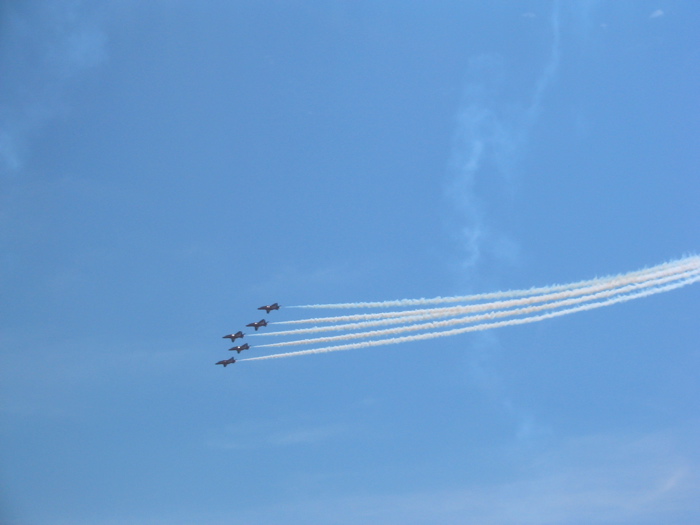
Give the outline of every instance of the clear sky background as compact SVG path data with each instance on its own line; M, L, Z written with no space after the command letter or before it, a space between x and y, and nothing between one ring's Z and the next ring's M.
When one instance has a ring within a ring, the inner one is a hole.
M700 245L700 104L700 4L692 0L456 2L458 1L68 2L6 1L0 8L0 514L3 523L39 525L274 524L679 524L700 522L700 285L598 310L501 330L373 349L219 366L213 363L230 356L224 335L262 317L255 307L277 301L283 305L442 296L563 283L634 270L697 252ZM302 312L284 308L267 316L271 321L297 318Z

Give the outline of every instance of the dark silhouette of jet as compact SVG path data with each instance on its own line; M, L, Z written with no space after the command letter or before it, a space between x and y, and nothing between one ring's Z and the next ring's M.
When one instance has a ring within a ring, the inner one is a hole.
M231 358L217 362L216 365L223 365L225 368L228 364L232 364L236 362L235 358L231 357L233 358Z
M223 338L229 338L233 342L238 338L242 338L244 337L244 333L242 331L238 331L237 333L223 336Z
M279 310L280 306L279 307L278 303L273 303L272 305L268 305L259 307L258 310L265 310L268 315L272 310Z
M267 323L265 319L260 320L260 321L248 324L245 326L252 327L257 331L259 327L262 327L267 326Z
M239 354L242 350L246 350L250 348L250 347L247 342L245 344L238 346L234 346L234 347L229 349L229 351L237 351Z

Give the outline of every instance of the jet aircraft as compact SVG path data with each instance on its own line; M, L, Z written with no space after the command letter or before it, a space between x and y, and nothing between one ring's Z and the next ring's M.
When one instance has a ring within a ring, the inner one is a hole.
M221 338L229 338L233 342L238 338L242 338L244 337L244 333L241 331L236 332L238 333L226 335Z
M216 365L223 365L225 368L228 364L232 364L236 362L236 359L232 357L233 358L231 358L217 362Z
M250 348L249 344L247 343L244 344L239 346L235 346L229 349L229 351L237 351L239 354L242 350L246 350Z
M268 305L259 307L258 310L265 310L268 315L272 310L279 310L280 306L279 307L278 303L273 303L272 305Z
M262 327L267 326L267 323L265 319L260 320L260 321L248 324L245 326L252 327L257 331L259 327Z

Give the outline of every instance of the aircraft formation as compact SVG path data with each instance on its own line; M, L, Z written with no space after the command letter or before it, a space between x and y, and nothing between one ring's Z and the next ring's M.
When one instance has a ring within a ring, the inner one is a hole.
M373 312L326 316L307 315L297 319L269 322L265 319L245 325L256 330L248 336L268 338L284 336L284 341L253 345L255 349L263 352L303 344L307 349L225 359L216 363L225 367L238 361L247 362L415 342L504 327L532 323L624 302L676 289L700 281L700 256L688 256L683 258L640 270L582 281L517 290L507 290L461 296L346 303L287 305L284 310L311 309L372 309ZM257 308L267 314L281 307L276 303ZM245 336L242 331L224 336L234 342ZM246 343L229 349L238 353L252 348Z
M238 332L229 334L221 338L230 339L232 343L239 339L245 338L245 334L239 330ZM259 307L258 310L264 310L268 315L271 311L280 309L280 306L277 302L272 304ZM267 326L267 322L264 318L259 321L247 324L246 326L254 328L256 332L259 328ZM243 344L229 348L229 351L236 351L239 355L242 350L247 350L251 348L247 342ZM225 367L230 364L234 364L237 360L233 357L216 362L215 364Z
M460 296L365 302L295 305L286 305L284 310L309 309L373 309L373 312L326 316L303 316L299 319L269 322L265 319L245 325L254 329L248 336L266 338L284 336L284 341L252 345L257 350L265 351L296 345L306 345L307 349L241 357L241 351L252 349L250 345L241 342L229 349L240 354L215 363L225 367L238 361L247 362L415 342L504 327L532 323L624 302L673 290L700 281L700 256L688 256L677 260L621 274L569 283L517 290L500 291ZM223 336L235 344L246 335L241 331ZM275 303L257 308L267 314L281 307Z

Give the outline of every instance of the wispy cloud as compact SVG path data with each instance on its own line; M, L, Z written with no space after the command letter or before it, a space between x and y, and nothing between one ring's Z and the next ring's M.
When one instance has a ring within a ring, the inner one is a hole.
M686 426L647 434L613 432L569 437L547 447L534 450L518 443L505 449L494 447L490 452L501 457L511 457L516 474L498 477L486 483L478 480L447 489L377 492L369 489L359 492L301 498L255 507L239 504L233 510L212 512L202 509L200 513L145 519L131 517L128 523L139 525L198 523L205 525L256 523L260 524L287 523L381 524L385 525L435 523L453 524L476 523L483 525L581 525L586 524L649 525L661 523L696 523L699 517L697 499L700 492L700 456L694 443L700 438L699 428ZM111 520L101 523L115 525L128 522Z
M499 180L505 187L508 195L516 172L518 159L526 146L529 135L539 116L546 91L556 74L560 59L560 33L558 4L555 3L551 18L552 43L544 66L532 89L529 101L524 107L510 101L499 100L507 79L507 66L501 56L485 54L473 57L469 63L462 102L456 117L457 122L449 165L450 180L445 191L456 215L457 238L461 251L461 270L478 270L486 261L511 262L517 252L515 243L490 227L477 186L479 182ZM524 17L533 18L534 14L525 12Z
M508 74L508 66L501 55L483 54L472 57L468 65L462 100L456 118L456 125L448 168L449 179L445 192L453 213L452 230L458 250L457 278L461 287L473 287L476 277L481 278L485 268L496 268L518 264L520 247L517 241L492 226L486 211L489 207L482 188L487 185L498 189L491 194L504 198L511 198L518 169L518 161L527 145L529 136L540 115L547 91L556 75L560 60L560 19L558 3L554 3L550 19L551 43L541 71L534 83L516 94L527 102L503 100ZM533 12L526 12L522 14L523 23L530 23L539 17ZM523 419L509 400L504 398L503 404L510 403L510 410L517 419ZM495 382L497 373L491 370L488 377ZM493 345L495 338L490 340L489 347Z
M664 11L660 9L658 9L656 10L650 14L649 18L658 18L664 16Z
M299 418L280 418L275 420L255 421L248 421L228 426L222 430L217 431L207 441L208 446L215 449L234 450L311 445L317 444L347 435L347 429L341 425L309 421L299 421Z
M99 16L94 9L79 1L69 2L37 3L7 2L0 7L0 45L4 51L0 56L0 69L3 73L3 81L0 85L0 173L13 174L21 170L29 150L29 141L33 133L51 119L69 110L65 101L65 95L68 85L83 71L102 63L106 57L106 33L100 28Z
M40 419L73 417L83 409L85 401L105 389L123 386L133 380L139 381L147 377L148 382L160 381L200 358L197 351L178 345L154 345L152 341L119 340L110 342L109 337L74 339L63 341L51 341L49 345L28 345L26 336L12 335L0 330L0 394L0 416Z
M573 437L545 451L530 454L521 449L517 453L523 462L521 473L516 479L504 479L498 482L449 490L359 497L329 502L325 510L330 521L337 523L351 523L361 517L362 523L448 523L513 524L654 523L674 521L691 521L699 516L694 502L700 488L700 478L697 474L698 456L689 449L687 441L678 430L661 433L641 435L615 433Z
M322 425L318 426L302 428L294 428L276 432L267 437L267 442L275 446L300 445L319 443L325 441L341 434L342 430L340 426L334 425Z

